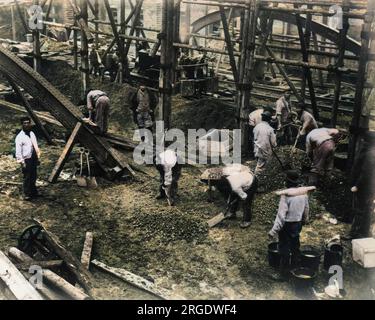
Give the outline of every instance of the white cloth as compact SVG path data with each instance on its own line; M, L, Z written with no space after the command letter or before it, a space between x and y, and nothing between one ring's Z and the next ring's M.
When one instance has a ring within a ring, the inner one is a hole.
M320 129L315 129L313 130L307 135L306 140L306 150L307 154L311 153L312 152L314 148L318 147L324 142L330 139L335 135L339 133L340 132L336 129L324 128L318 128Z
M261 115L264 111L264 109L257 109L249 114L249 125L253 127L254 127L259 124L262 120L262 116Z
M238 195L244 201L247 197L247 193L244 191L247 191L251 186L254 180L254 175L250 172L238 172L232 174L226 178L228 181L231 187L232 191Z
M272 156L272 148L277 146L276 140L276 136L272 127L267 123L267 122L263 121L255 127L253 132L254 136L254 149L255 157L259 158L268 159Z
M167 150L159 154L160 162L163 167L164 171L164 183L167 187L168 186L172 184L172 168L176 165L177 161L177 156L175 152L169 149L167 149Z
M35 134L31 131L30 133L30 137L22 130L17 136L15 140L16 148L16 156L17 162L22 163L26 162L25 161L25 160L30 159L32 156L33 151L36 150L35 151L38 156L40 152Z
M227 177L228 176L238 173L244 173L251 172L250 168L244 165L235 163L234 164L230 164L226 165L223 169L223 176Z
M312 114L306 111L303 111L301 116L300 120L302 123L302 128L300 134L303 135L307 134L311 131L318 128L317 122L316 121Z

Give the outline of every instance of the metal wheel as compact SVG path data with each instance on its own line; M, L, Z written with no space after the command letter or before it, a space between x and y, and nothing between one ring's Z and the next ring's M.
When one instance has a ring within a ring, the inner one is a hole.
M38 225L33 225L28 227L24 230L19 238L18 243L18 249L24 252L30 256L33 257L37 252L41 253L44 257L51 255L51 250L48 248L47 243L43 235L43 228Z

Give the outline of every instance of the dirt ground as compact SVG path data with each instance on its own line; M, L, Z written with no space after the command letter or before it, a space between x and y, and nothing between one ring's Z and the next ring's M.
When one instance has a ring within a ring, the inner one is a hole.
M157 171L151 166L142 168L149 175L138 173L137 179L124 182L108 182L98 177L99 188L94 190L81 189L69 176L74 172L77 155L76 149L66 166L58 184L49 185L45 182L63 148L63 140L55 146L48 146L41 140L43 154L39 171L39 184L44 197L32 203L24 202L20 199L22 186L8 182L18 183L22 181L21 172L12 155L14 151L13 143L20 114L0 108L0 250L6 250L11 246L15 246L23 229L32 224L32 217L44 222L76 256L80 257L86 231L94 231L93 257L111 266L124 268L148 279L180 296L190 299L297 299L291 283L276 283L268 277L273 271L268 265L267 256L268 232L272 226L279 198L271 192L283 187L282 174L276 160L271 165L271 170L260 180L267 192L257 194L254 205L254 218L250 228L242 230L239 226L241 219L225 221L217 227L209 229L205 221L224 210L226 202L215 192L213 201L209 202L205 185L198 180L205 167L185 166L181 177L178 201L176 207L168 207L166 202L154 200L158 187ZM351 225L340 222L335 226L323 219L323 215L345 216L350 208L350 198L346 190L346 178L341 172L335 171L332 180L327 180L322 187L310 197L312 221L303 230L301 239L302 245L309 245L322 249L325 241L338 234L345 235ZM95 299L155 299L151 295L136 289L92 267L95 287L93 291ZM351 244L344 241L344 283L347 299L368 299L372 297L366 272L351 260ZM113 96L112 103L111 131L131 137L134 126L127 102L127 90L108 84L96 84ZM174 124L194 125L195 114L203 112L201 104L187 102L183 108L183 102L174 100ZM46 75L64 94L76 86L70 81L64 81L53 72ZM329 275L321 269L313 287L321 293L328 282ZM223 106L211 105L208 118L212 115L220 115ZM299 167L305 160L303 154L298 152L292 163ZM278 151L282 159L287 160L290 149L280 147ZM211 123L218 123L223 127L231 124L220 123L220 117ZM253 168L255 162L246 162Z

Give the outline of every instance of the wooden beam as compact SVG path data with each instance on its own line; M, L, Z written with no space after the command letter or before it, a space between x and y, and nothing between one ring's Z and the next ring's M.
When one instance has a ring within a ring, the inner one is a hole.
M172 293L165 289L159 287L153 283L141 277L126 270L119 268L110 267L103 263L97 260L93 260L91 263L98 268L103 271L107 272L116 277L130 284L148 292L160 298L166 300L173 299L176 297Z
M86 232L85 240L81 257L81 262L82 266L88 270L89 270L90 263L92 250L93 242L93 233L91 232Z
M336 67L343 67L344 63L345 48L347 36L348 31L350 26L348 18L344 16L342 21L343 27L340 31L339 40L339 56L336 62ZM335 75L335 82L334 101L331 118L331 126L336 128L337 121L338 111L340 99L341 87L342 77L341 72L337 71ZM347 4L348 1L344 1L343 11L346 12L350 9Z
M314 86L310 68L306 67L304 67L304 73L307 80L310 94L310 98L312 106L314 116L316 120L319 120L319 111L316 103ZM307 48L302 27L302 21L299 15L300 14L296 14L296 19L298 32L300 40L303 61L307 63L309 62Z
M373 13L375 9L375 1L368 1L368 5L367 12L370 13L366 16L363 26L362 24L361 43L361 48L357 80L356 84L355 101L353 113L353 117L351 123L351 135L349 143L348 162L348 170L351 171L353 167L354 162L359 140L361 135L360 128L360 124L362 112L364 101L363 92L364 94L364 86L366 82L366 73L368 61L368 56L370 52L370 39L364 35L372 30L372 26L374 19Z
M239 78L237 70L236 63L234 55L233 45L230 34L229 30L228 23L224 8L223 6L220 6L220 12L221 20L223 27L226 45L228 52L230 63L231 66L234 79L238 86L238 84Z
M88 30L87 22L88 20L88 11L87 0L80 0L80 15L76 17L76 21L81 27L81 64L82 86L82 96L85 96L87 90L90 86L89 53L89 46L88 42L89 38L89 34L92 37L91 33ZM85 29L87 26L87 30Z
M47 9L46 16L45 14L45 19L43 20L48 21L52 7L53 3L53 0L50 0L49 5ZM46 29L47 25L44 25L43 28L43 32L41 33L46 34Z
M65 146L63 151L58 160L51 174L47 180L51 183L55 183L57 180L71 152L78 137L82 124L81 122L78 122L76 126L72 132Z
M5 285L17 300L43 300L42 296L38 293L34 287L25 278L22 274L2 251L0 251L0 278Z
M14 265L20 270L24 270L27 271L29 270L31 266L36 265L42 268L43 269L47 269L52 268L61 267L63 263L63 260L51 260L47 261L38 261L30 262L18 263Z
M299 93L294 84L290 79L285 70L279 63L275 62L275 64L281 74L291 90L296 97L299 102L302 102L303 100ZM272 50L267 46L266 45L266 49L268 53L268 54L271 58L276 59L276 57Z
M122 25L120 30L120 34L124 33L127 25L129 23L136 11L136 6L129 14L123 25ZM101 58L103 60L104 60L106 56L110 51L116 43L116 41L114 38L111 43L103 54Z
M133 16L133 20L129 33L130 36L133 36L135 31L135 27L136 27L139 21L139 17L141 12L141 10L143 3L144 0L138 0L135 7L135 11ZM129 38L126 42L124 51L124 55L127 56L129 51L132 40L130 39Z
M34 219L34 221L40 225L43 229L42 233L46 240L59 257L64 261L68 269L75 275L78 282L87 292L91 292L91 276L89 272L84 268L79 260L73 256L71 252L70 252L61 244L59 240L52 232L48 231L44 225L38 220Z
M51 145L54 144L49 134L37 116L32 109L32 108L28 101L20 89L14 81L9 77L5 75L6 78L9 83L12 87L17 96L20 98L27 112L38 128L41 131L47 142L47 143Z
M54 287L58 288L70 297L75 300L89 300L90 298L89 296L77 288L55 273L48 269L43 269L43 280L46 280L46 282ZM9 249L9 255L14 259L19 262L24 263L35 263L35 260L34 260L26 254L18 249L13 247ZM43 288L42 291L43 294Z
M22 24L26 34L29 33L29 29L27 24L26 21L25 17L19 4L18 0L14 0L16 7L18 13Z

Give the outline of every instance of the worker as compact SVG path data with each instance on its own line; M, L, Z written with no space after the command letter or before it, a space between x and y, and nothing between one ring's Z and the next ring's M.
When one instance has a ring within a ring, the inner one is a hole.
M289 125L290 121L290 114L291 110L290 105L290 99L291 95L289 90L286 90L282 96L277 100L276 105L276 114L278 122L278 129L277 129L280 133L282 143L285 144L290 144L292 143L291 130Z
M145 86L141 85L138 90L137 93L136 100L137 106L136 110L137 116L137 122L138 128L151 128L153 124L152 119L151 112L152 114L150 93L148 90Z
M235 218L240 203L243 211L243 220L239 227L246 228L251 225L252 215L252 206L254 197L257 190L258 182L257 177L251 172L249 168L241 165L234 164L223 169L224 174L220 184L219 182L217 185L218 190L228 199L229 211L226 218ZM240 170L236 169L240 167Z
M286 281L288 276L290 267L295 267L298 265L300 254L300 234L304 223L308 222L309 216L309 203L307 193L295 196L281 195L277 215L272 228L268 234L271 239L274 239L278 234L279 250L281 258L280 265L280 272L272 276L273 280ZM300 184L298 171L293 170L286 171L286 188L297 188Z
M250 153L250 157L253 158L254 156L254 138L253 131L256 125L258 125L262 120L262 114L265 110L270 112L273 113L274 111L272 107L264 107L266 108L261 108L255 110L249 114L249 136L250 148L249 146Z
M32 129L31 120L29 117L24 117L21 119L22 129L15 139L16 151L16 156L17 162L21 164L23 176L23 184L24 200L29 201L39 196L38 191L36 186L37 176L37 168L41 154L35 134L30 130Z
M254 150L255 156L257 160L257 166L256 164L255 174L262 172L265 168L272 156L272 148L277 146L276 140L276 136L274 130L270 125L272 118L272 114L268 111L264 111L261 116L262 116L262 121L257 125L255 127L253 131L254 139Z
M306 106L304 103L300 103L299 106L298 117L302 125L302 127L300 131L300 135L306 135L310 133L313 130L318 128L318 126L317 122L312 114L306 110Z
M301 146L305 147L306 139L307 135L313 130L318 128L318 126L317 122L312 114L306 110L306 105L302 102L301 101L298 105L298 111L297 115L301 125L301 128L299 132L299 142Z
M110 79L113 83L116 79L119 67L118 68L119 60L117 55L115 52L111 52L107 54L106 59L106 71L108 71L110 75Z
M333 168L334 162L334 154L336 146L335 140L338 136L340 132L336 129L324 128L313 129L307 136L306 139L306 152L312 161L311 174L309 180L309 184L316 185L318 181L318 176L323 176L330 173Z
M87 107L89 114L89 119L95 123L98 127L100 131L100 134L105 134L108 130L108 122L110 107L110 100L105 92L98 90L92 90L90 88L87 92Z
M172 206L174 205L176 200L178 189L178 181L180 177L181 173L181 167L179 159L175 151L168 149L158 155L158 159L155 161L156 167L159 172L160 176L159 194L155 199L167 199L169 205Z
M96 78L97 75L101 75L100 68L101 63L101 59L98 52L97 52L95 48L93 48L90 53L89 57L90 63L90 74L92 74L93 73Z

